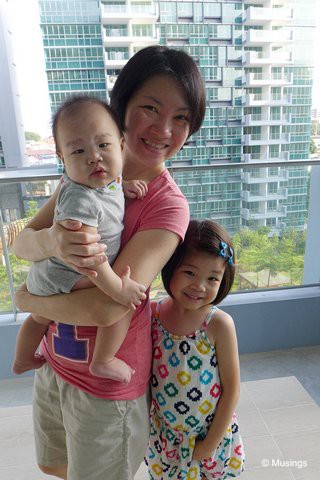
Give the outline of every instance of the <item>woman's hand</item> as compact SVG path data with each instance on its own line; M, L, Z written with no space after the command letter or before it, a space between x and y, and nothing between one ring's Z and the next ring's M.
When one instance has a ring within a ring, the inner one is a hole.
M50 237L52 244L53 255L61 260L82 274L90 277L96 277L97 273L94 268L102 264L107 260L106 251L106 244L98 243L101 238L99 234L95 234L79 231L82 227L82 223L77 221L70 220L66 220L55 224L50 227Z

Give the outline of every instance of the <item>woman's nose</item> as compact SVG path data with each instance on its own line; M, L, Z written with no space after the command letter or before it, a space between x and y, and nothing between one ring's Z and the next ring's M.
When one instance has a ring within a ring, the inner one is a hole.
M152 125L152 128L153 132L159 136L161 138L166 138L170 137L172 132L172 128L171 121L168 119L161 117L163 118L159 117Z

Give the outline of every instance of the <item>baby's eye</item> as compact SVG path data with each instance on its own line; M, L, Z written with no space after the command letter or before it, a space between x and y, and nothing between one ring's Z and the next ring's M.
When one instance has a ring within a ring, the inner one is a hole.
M111 144L109 143L106 142L99 144L99 148L106 148Z
M84 152L84 149L77 149L73 151L72 154L80 154Z

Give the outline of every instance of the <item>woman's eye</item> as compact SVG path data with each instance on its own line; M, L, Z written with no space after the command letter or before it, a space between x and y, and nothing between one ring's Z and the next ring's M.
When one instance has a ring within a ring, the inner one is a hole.
M180 115L176 117L176 119L184 122L189 122L189 118L187 116L183 115Z
M156 107L155 107L151 105L145 105L142 107L148 110L153 112L157 112L157 111Z

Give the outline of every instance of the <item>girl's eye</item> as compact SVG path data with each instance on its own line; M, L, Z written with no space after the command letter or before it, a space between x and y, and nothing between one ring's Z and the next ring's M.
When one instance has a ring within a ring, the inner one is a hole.
M191 271L185 271L184 273L189 276L194 276L194 273Z
M217 278L215 277L209 277L208 280L211 281L217 281Z

